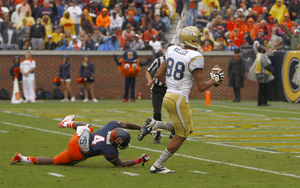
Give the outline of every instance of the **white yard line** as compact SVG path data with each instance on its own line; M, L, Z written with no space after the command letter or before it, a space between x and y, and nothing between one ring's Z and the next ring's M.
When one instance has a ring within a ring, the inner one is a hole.
M8 133L8 131L0 130L0 132L4 133Z
M129 172L121 172L124 174L132 176L139 176L140 174L131 173Z
M66 177L64 175L55 173L47 173L50 175L58 177Z
M298 178L300 179L300 176L298 175L291 174L279 172L268 170L242 165L231 163L213 160L202 158L195 157L187 155L175 153L174 155L196 160L208 162L213 163L223 164L226 165L231 166L248 169L263 172L265 172L278 175L293 177ZM65 135L69 136L73 136L73 134L62 133L60 132L47 130L45 129L41 129L39 128L26 126L12 123L0 121L0 123L13 126L20 127L47 132L57 134ZM148 151L159 153L161 153L164 151L149 149L151 148L147 148L136 146L131 145L130 147L143 150Z
M207 172L195 171L190 171L192 172L202 174L209 174Z
M212 105L210 106L225 108L239 109L248 110L262 111L265 112L265 111L272 112L284 113L295 114L299 114L299 112L288 111L276 110L270 110L262 108L254 108L238 107L229 106L217 105Z

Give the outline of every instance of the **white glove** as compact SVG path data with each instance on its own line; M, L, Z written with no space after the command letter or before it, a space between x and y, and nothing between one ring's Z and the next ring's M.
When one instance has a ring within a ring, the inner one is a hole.
M220 81L222 81L224 77L224 73L221 73L222 69L219 69L219 71L215 73L211 72L210 75L212 80L213 79L217 82L215 83L220 83Z

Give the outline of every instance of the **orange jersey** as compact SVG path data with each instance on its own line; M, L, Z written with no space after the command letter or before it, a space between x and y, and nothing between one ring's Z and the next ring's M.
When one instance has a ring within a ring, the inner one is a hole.
M263 10L261 6L257 7L253 7L252 10L258 12L258 15L263 14Z
M234 22L231 22L230 19L227 23L227 30L232 31L233 31L234 28L236 24L234 20Z
M292 33L291 27L292 29L293 23L290 19L287 21L285 21L285 20L281 22L281 24L285 23L287 28L289 28Z
M201 51L212 51L212 46L210 45L207 46L203 45L201 49L203 50Z

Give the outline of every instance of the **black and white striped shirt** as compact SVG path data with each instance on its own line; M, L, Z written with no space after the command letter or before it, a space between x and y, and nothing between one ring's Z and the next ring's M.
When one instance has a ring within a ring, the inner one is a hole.
M152 76L154 77L161 64L164 60L165 59L164 56L162 56L160 57L155 59L155 60L147 69L148 72L151 73ZM151 90L155 84L157 86L164 87L162 86L166 87L166 85L165 85L161 82L157 79L159 78L155 78L154 84L152 85Z

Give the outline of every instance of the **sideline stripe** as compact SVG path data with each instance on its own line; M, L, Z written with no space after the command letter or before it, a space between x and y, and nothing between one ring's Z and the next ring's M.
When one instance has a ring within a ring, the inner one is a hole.
M175 153L174 155L177 156L179 156L191 159L213 163L223 164L225 165L243 168L257 171L270 173L278 175L293 177L298 178L300 179L300 176L298 175L291 174L278 172L269 170L261 169L253 167L245 166L246 165L241 165L225 162L212 160L208 159L200 158L182 154ZM43 129L32 127L5 122L0 121L0 123L7 124L5 125L10 125L20 127L37 130L45 132L70 136L73 136L73 134L62 133L60 132ZM140 147L131 145L130 147L143 150L159 153L163 153L164 152L159 150L155 150L148 148Z
M299 114L299 112L287 111L272 110L264 109L251 108L239 107L230 106L216 105L210 105L216 107L228 108L239 109L248 110L263 111L265 112L266 111L272 112L285 113Z
M55 173L47 173L50 175L58 177L66 177L64 175Z
M131 173L129 172L121 172L124 174L132 176L139 176L140 174Z

